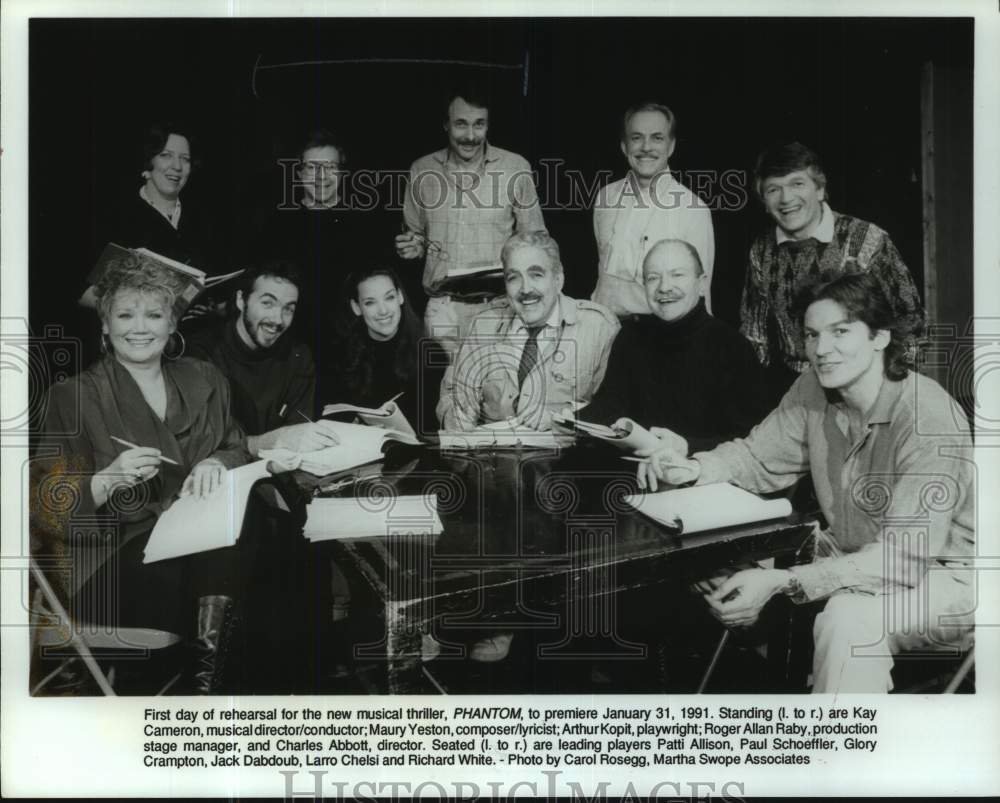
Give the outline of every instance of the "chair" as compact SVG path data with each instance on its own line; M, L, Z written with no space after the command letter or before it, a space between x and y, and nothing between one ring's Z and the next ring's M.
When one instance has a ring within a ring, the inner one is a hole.
M897 656L893 669L894 693L918 694L938 692L944 694L951 694L974 690L975 640L971 631L957 648L938 651L930 650L917 653L902 653Z
M98 661L99 657L112 659L135 658L160 652L179 643L181 639L179 635L154 629L121 627L110 631L74 621L39 564L33 556L30 560L30 574L33 585L31 612L32 652L33 658L54 657L63 659L57 666L31 685L30 694L41 695L50 684L80 660L104 696L117 696L114 688L115 670L113 664L106 673ZM166 693L180 679L180 671L173 674L154 694L159 695Z

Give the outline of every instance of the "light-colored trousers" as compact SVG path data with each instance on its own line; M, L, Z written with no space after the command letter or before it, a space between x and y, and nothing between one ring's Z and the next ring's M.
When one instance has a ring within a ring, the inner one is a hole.
M942 651L968 648L974 622L975 590L972 570L951 568L936 564L930 568L924 581L916 588L893 593L876 595L844 591L833 594L814 622L813 693L889 692L892 688L891 673L895 656L901 652Z

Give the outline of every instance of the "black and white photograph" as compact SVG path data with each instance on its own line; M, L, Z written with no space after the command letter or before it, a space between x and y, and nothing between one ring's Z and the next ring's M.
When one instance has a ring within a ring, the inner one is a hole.
M378 12L326 4L290 11L276 4L124 7L89 3L5 8L3 142L3 661L5 794L136 794L168 784L175 794L306 796L745 796L828 792L969 793L995 786L995 576L995 496L997 289L997 8L984 3L817 5L816 17L757 3L741 15L688 3L622 9L481 7L475 13L400 2ZM28 744L53 729L63 773Z

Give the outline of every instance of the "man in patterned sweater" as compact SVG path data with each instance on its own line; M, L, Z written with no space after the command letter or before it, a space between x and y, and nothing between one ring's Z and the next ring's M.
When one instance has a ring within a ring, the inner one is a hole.
M797 294L821 272L871 273L890 302L895 317L913 333L906 346L911 353L925 321L919 294L909 270L887 233L872 223L833 211L827 202L826 177L817 153L797 142L767 149L759 155L755 171L755 189L776 226L758 237L751 247L741 310L741 332L751 342L763 366L770 366L775 393L782 394L808 365L800 327L796 323L793 311Z

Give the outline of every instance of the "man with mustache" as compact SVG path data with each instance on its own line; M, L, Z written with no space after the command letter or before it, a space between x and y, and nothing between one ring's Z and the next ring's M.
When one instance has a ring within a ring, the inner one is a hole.
M235 298L236 316L191 338L187 353L213 363L230 381L232 414L248 435L248 449L254 456L264 449L283 448L305 452L337 444L338 440L326 421L312 422L315 408L315 368L310 348L286 333L294 318L299 296L300 277L296 266L288 261L273 260L260 263L243 272Z
M593 302L572 299L562 294L564 278L558 245L545 231L514 233L500 251L507 295L490 303L471 323L470 328L444 378L437 413L444 429L470 431L481 425L506 420L534 430L550 430L552 415L568 405L588 401L602 383L612 342L620 327L617 319L607 309Z
M475 87L463 87L449 94L443 125L448 138L448 147L416 160L411 167L409 184L404 199L404 232L394 239L398 256L408 260L424 258L423 285L429 298L425 312L426 333L438 340L451 357L473 319L497 293L487 289L458 296L446 293L442 286L451 271L497 265L504 242L514 232L545 230L530 165L524 158L486 142L489 124L488 99Z
M493 301L473 321L444 377L437 412L444 430L471 431L492 422L508 421L516 427L538 430L552 429L552 415L566 406L588 401L601 384L611 345L620 327L617 317L596 303L569 298L561 293L565 277L557 243L544 231L514 233L504 244L500 254L507 296ZM497 662L507 657L514 633L498 631L472 644L469 657L477 662Z
M603 187L597 197L594 209L594 230L599 256L597 284L591 298L621 317L650 314L642 274L643 262L651 247L665 238L689 242L696 250L705 275L705 308L711 313L710 290L715 248L711 211L705 203L671 174L668 163L676 144L676 118L668 107L655 103L645 103L627 109L623 119L620 148L630 167L626 177Z
M850 273L871 273L890 303L895 318L911 333L906 344L911 356L915 353L915 340L923 329L924 314L917 289L908 268L887 233L872 223L833 211L829 206L826 176L819 155L800 143L794 142L766 149L759 155L755 170L755 189L766 211L776 224L758 237L751 246L741 309L741 331L753 346L762 365L767 366L775 402L788 389L796 378L809 367L802 332L793 312L797 294L821 272Z
M731 326L708 314L703 303L708 283L696 248L686 241L666 239L653 244L643 261L646 300L653 314L626 321L612 347L605 377L591 404L576 413L581 420L610 424L626 416L647 427L664 427L685 438L692 449L707 450L726 440L744 436L770 412L762 370L748 341Z

